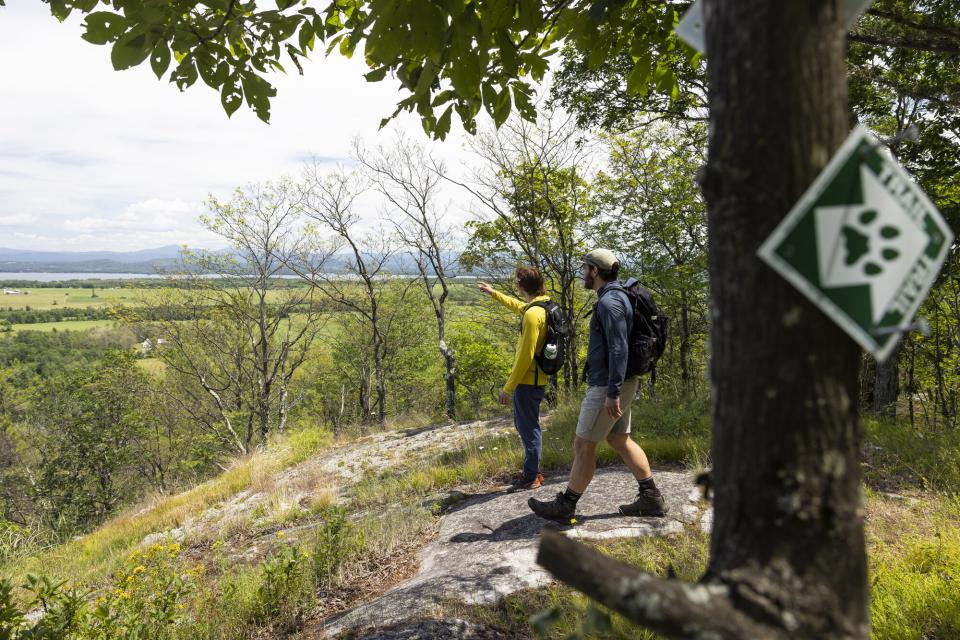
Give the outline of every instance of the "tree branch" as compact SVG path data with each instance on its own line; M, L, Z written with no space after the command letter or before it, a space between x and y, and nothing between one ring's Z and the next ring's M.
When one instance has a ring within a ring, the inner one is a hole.
M916 39L896 36L886 36L859 34L847 34L848 41L871 45L895 48L952 54L960 54L960 43L944 41Z
M740 640L747 637L753 640L785 640L790 636L786 630L761 624L735 608L729 597L729 587L721 583L689 583L674 579L659 578L617 561L589 547L571 540L547 528L542 535L537 562L564 583L577 589L635 622L672 638Z

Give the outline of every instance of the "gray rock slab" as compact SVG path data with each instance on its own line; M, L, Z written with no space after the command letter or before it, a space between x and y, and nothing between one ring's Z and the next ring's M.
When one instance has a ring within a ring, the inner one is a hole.
M500 632L478 625L461 620L447 620L425 619L367 632L363 631L350 634L349 640L509 640L508 636Z
M379 597L328 622L324 629L326 636L335 636L352 628L391 625L410 619L441 614L443 601L458 600L470 604L493 603L518 590L543 586L552 578L535 563L540 533L544 527L558 529L570 537L595 540L600 539L670 535L682 531L684 524L699 523L703 506L697 500L693 474L685 472L657 471L656 479L670 510L665 518L620 517L616 506L633 501L637 491L636 481L623 466L599 470L578 506L576 527L564 527L545 521L531 512L526 502L531 495L547 500L566 487L567 474L551 476L543 487L534 492L498 492L474 496L452 507L442 519L437 538L423 550L418 574Z
M359 479L367 469L381 471L407 462L426 453L459 449L469 446L471 442L486 436L512 432L512 424L504 418L490 420L481 420L461 423L434 425L420 428L378 433L349 444L329 450L318 459L323 471L344 481L352 483Z

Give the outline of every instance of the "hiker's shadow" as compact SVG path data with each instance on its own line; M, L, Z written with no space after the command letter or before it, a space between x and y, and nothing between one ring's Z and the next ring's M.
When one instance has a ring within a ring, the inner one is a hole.
M488 530L484 532L461 532L451 537L449 541L453 543L496 542L536 538L545 527L557 530L568 530L573 528L577 525L566 525L544 520L532 512L506 521L495 528L491 528L481 522L479 524ZM583 524L590 521L623 518L620 513L605 513L581 516L577 516L577 524Z
M450 538L450 542L457 543L488 542L496 542L535 538L539 533L544 521L533 513L529 513L506 521L495 528L491 528L481 522L480 525L488 530L484 532L461 532Z

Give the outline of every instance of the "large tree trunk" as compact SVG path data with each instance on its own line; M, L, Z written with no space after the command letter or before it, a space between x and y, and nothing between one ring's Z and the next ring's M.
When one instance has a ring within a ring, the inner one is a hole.
M711 290L714 319L712 337L713 445L715 516L708 576L730 585L737 607L770 624L786 626L796 637L866 638L868 634L867 583L859 472L860 428L856 405L859 350L838 326L754 255L757 249L812 182L848 133L843 29L836 0L707 2L708 80L711 127L708 168L704 188L708 209Z
M866 640L869 633L868 596L859 471L860 427L857 411L859 348L842 330L757 257L755 252L821 170L848 133L843 27L838 0L703 0L708 44L708 91L711 124L709 163L702 182L707 202L713 323L712 337L714 522L708 571L699 586L639 574L635 569L618 572L598 561L576 563L594 552L547 534L538 559L552 572L629 617L669 636L681 638L817 638Z

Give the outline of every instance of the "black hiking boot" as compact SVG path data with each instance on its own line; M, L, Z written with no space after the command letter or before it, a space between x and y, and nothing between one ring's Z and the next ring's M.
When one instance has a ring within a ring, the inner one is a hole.
M553 500L546 501L538 500L532 497L528 500L528 505L535 514L545 519L565 524L573 524L575 521L575 512L576 504L565 497L564 492L559 492Z
M509 485L508 491L511 492L536 489L542 486L544 479L542 473L538 473L532 478L522 475L521 475L512 479Z
M632 503L619 506L619 511L623 516L633 516L664 517L669 510L658 488L640 490L638 494L636 500Z

